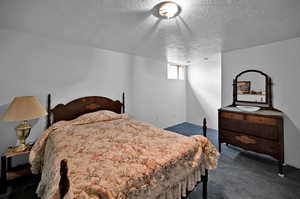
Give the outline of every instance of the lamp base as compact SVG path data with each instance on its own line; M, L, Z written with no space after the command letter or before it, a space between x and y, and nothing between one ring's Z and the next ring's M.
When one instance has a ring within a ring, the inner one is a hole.
M18 152L26 150L28 146L24 143L26 143L26 139L29 135L31 130L31 126L27 121L23 121L20 125L17 126L15 130L16 130L16 135L18 138L20 145L17 146L12 148L12 149L14 152Z

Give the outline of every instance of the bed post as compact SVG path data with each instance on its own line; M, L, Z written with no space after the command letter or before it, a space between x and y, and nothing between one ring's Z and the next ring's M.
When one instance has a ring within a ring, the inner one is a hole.
M69 190L70 184L68 177L68 168L67 161L68 160L65 159L61 160L60 165L60 176L59 187L59 191L60 199L63 199L65 195L66 195Z
M123 92L122 95L122 112L124 115L125 111L125 92Z
M47 119L46 128L49 128L51 125L51 94L48 94L47 99L47 111L48 115L47 113Z
M205 175L202 175L201 178L203 185L203 199L207 199L207 192L208 176L208 171L209 170L205 169ZM204 137L207 137L207 122L205 117L203 120L203 133Z
M203 133L204 137L207 137L207 122L205 117L203 120Z

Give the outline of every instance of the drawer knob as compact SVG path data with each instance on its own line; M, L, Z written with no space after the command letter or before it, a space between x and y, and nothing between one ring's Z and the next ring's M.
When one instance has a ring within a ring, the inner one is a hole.
M236 136L236 139L241 142L247 144L255 144L256 142L256 140L252 139L247 136Z

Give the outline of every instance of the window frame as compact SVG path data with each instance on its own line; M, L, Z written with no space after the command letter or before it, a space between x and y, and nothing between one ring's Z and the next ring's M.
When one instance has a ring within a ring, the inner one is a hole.
M172 63L168 63L167 66L167 80L175 80L184 81L185 79L185 66L177 64ZM169 69L170 65L172 67L176 67L176 73L177 71L176 78L169 78ZM180 73L180 69L182 69L182 74L183 72L182 79L181 79Z

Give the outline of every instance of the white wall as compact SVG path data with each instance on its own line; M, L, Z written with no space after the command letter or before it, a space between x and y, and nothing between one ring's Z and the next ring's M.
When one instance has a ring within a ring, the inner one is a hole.
M188 68L188 80L186 90L187 88L187 121L191 123L198 124L202 125L202 121L205 116L207 118L208 126L209 128L218 129L218 110L221 106L221 54L219 53L209 57L209 60L204 60L201 62L196 63L192 63Z
M300 58L299 54L300 50L300 38L293 39L245 49L228 52L222 55L222 106L232 104L232 81L236 74L244 70L251 69L255 69L260 70L268 74L272 79L273 83L273 97L274 107L283 111L285 115L284 127L285 133L284 137L285 139L285 155L286 163L300 168L300 158L299 154L300 148L300 111L299 107L300 97L299 88L300 66Z
M132 99L133 106L132 107L132 112L138 119L152 123L159 127L166 127L174 125L180 123L185 122L186 118L186 106L185 85L185 81L181 80L167 80L167 62L156 61L148 59L141 59L140 57L136 57L132 60L134 66L133 70Z
M73 99L84 96L95 95L99 95L121 100L121 95L123 91L126 93L126 112L134 116L138 119L146 121L160 127L164 127L185 121L185 97L184 82L168 81L166 79L165 63L131 55L76 44L64 41L41 37L35 35L11 31L0 29L0 114L1 116L9 104L15 96L30 95L38 96L42 103L46 106L46 97L49 92L53 95L53 106L60 102L65 103ZM16 140L14 128L17 123L8 123L0 122L0 153L6 150L8 146L16 144ZM29 140L35 140L42 132L45 126L45 121L42 119L30 122L34 125Z
M38 96L42 103L46 106L46 97L49 92L53 95L53 106L59 102L65 103L78 97L93 95L101 95L110 97L113 99L121 99L121 95L123 91L127 94L127 107L130 112L131 76L130 77L132 68L129 55L83 46L75 45L61 41L52 40L35 36L28 34L12 32L13 31L0 30L0 65L1 69L0 76L0 110L2 114L15 96L30 95ZM2 152L10 145L14 145L16 140L14 128L16 123L6 123L0 122L0 130L1 134L0 147L0 152ZM34 121L35 125L32 131L29 139L33 140L39 136L42 132L45 124L44 120Z

